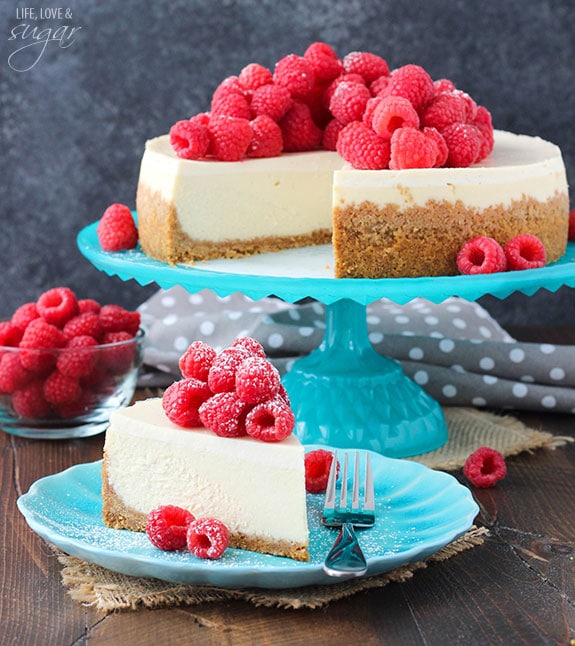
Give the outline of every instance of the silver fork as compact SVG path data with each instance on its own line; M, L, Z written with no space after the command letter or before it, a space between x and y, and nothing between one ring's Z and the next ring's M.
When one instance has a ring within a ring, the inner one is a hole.
M348 508L347 482L348 478L348 452L344 453L341 476L341 485L339 502L336 506L337 470L337 452L332 461L326 492L322 522L327 527L341 527L340 532L326 558L323 565L324 571L331 576L342 577L361 576L367 572L367 563L359 543L354 527L372 527L375 522L375 504L373 478L369 453L366 453L365 468L365 481L363 493L363 504L360 506L360 453L356 450L355 455L352 490L351 507Z

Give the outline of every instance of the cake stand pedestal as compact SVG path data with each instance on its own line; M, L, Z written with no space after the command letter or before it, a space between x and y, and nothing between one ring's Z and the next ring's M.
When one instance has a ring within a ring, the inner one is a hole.
M192 294L206 288L223 297L238 291L255 300L274 295L292 304L307 297L326 303L326 333L320 346L308 356L296 361L283 379L297 419L296 434L306 444L323 444L338 448L365 448L396 458L412 456L438 448L447 441L447 429L440 405L404 374L397 363L377 353L372 347L367 334L366 305L384 296L400 305L420 296L437 304L454 295L471 301L488 294L502 299L517 291L530 295L542 287L554 292L563 285L575 287L575 243L569 243L564 258L542 269L486 275L389 279L334 279L333 274L333 258L331 244L231 260L217 260L191 265L170 265L149 258L138 249L119 253L103 252L99 246L95 222L80 231L77 242L81 252L95 267L124 280L134 279L142 285L155 283L164 290L179 284Z

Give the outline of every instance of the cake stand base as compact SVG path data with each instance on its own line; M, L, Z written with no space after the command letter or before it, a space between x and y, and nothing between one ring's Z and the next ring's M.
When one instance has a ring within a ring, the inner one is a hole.
M342 449L355 448L368 449L389 457L400 458L421 454L438 448L448 440L447 427L440 405L415 383L405 375L399 364L381 355L374 350L368 338L366 308L350 299L342 299L327 306L325 335L321 345L309 355L296 361L291 369L282 379L288 392L296 419L295 435L305 444L323 444Z

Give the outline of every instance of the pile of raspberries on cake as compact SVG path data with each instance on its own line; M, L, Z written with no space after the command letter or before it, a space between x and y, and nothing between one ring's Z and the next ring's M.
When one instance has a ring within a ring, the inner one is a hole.
M272 442L281 441L291 434L295 425L295 419L291 409L287 392L281 382L279 372L267 359L264 349L258 341L250 337L240 337L233 342L231 346L218 352L212 347L201 341L193 342L179 360L179 366L183 379L172 383L165 391L162 398L163 408L168 419L177 425L188 428L205 427L222 437L239 437L247 435L263 441Z
M330 45L316 41L308 47L303 56L290 54L278 60L273 71L257 63L248 64L238 75L225 78L213 93L210 110L174 124L170 131L170 142L177 155L185 159L209 158L222 161L238 161L244 158L274 157L282 153L324 149L336 151L355 168L368 170L446 167L466 167L485 158L493 148L493 130L490 113L447 79L433 80L423 67L409 63L390 72L386 60L374 53L354 51L340 59Z

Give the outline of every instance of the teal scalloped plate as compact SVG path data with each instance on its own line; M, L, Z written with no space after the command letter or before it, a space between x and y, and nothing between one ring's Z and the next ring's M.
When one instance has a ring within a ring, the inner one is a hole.
M293 249L230 260L215 260L192 264L172 265L151 259L139 249L121 252L104 252L99 246L96 221L80 231L76 241L81 252L96 268L126 280L133 279L142 285L154 283L165 289L179 284L192 294L206 288L223 297L239 291L254 300L273 295L292 303L308 296L328 305L345 297L364 305L383 297L403 305L417 296L438 303L454 295L471 301L487 294L503 299L516 291L531 295L543 287L553 292L565 285L575 287L575 243L569 243L562 259L541 269L507 272L489 275L370 279L334 279L333 274L333 251L331 245Z
M332 584L342 580L326 576L321 563L336 536L336 531L322 526L320 521L323 496L309 494L307 499L310 536L310 562L304 563L289 559L229 548L221 558L215 561L201 560L186 552L164 552L154 548L143 533L111 529L103 524L101 516L101 461L74 466L60 473L42 478L33 484L28 492L18 499L18 506L31 528L45 540L69 554L127 575L151 577L171 582L226 587L290 588L316 584ZM376 575L406 564L424 559L459 537L471 527L478 510L470 491L449 474L433 470L414 462L394 459L371 453L375 485L377 518L375 527L360 532L360 541L368 562L368 576ZM307 450L320 447L310 445Z

